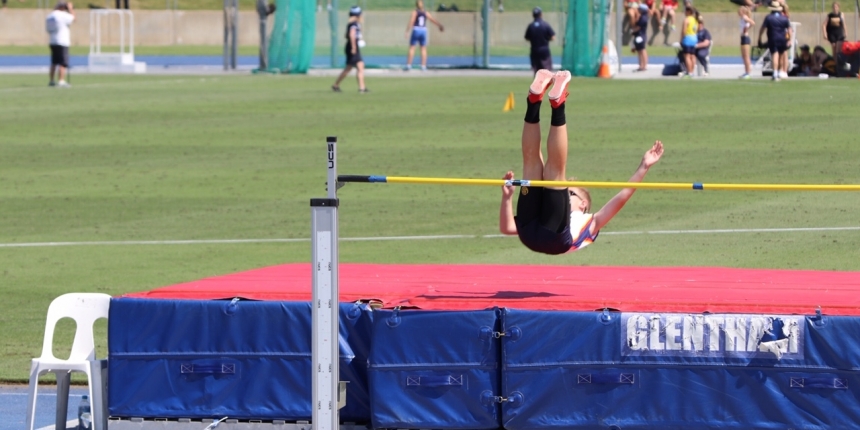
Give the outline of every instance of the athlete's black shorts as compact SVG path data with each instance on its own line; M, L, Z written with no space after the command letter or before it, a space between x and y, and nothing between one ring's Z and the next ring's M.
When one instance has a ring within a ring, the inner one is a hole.
M741 36L740 41L741 46L747 45L751 45L751 40L749 36Z
M570 214L571 210L568 189L550 189L542 187L522 187L517 204L517 210L516 223L519 237L523 244L534 251L550 254L559 254L567 252L572 245L570 230Z
M55 45L50 45L51 55L51 65L59 65L68 68L69 64L69 49L67 46Z
M359 62L362 62L363 60L361 56L360 49L357 48L355 54L351 54L351 49L348 45L345 49L346 61L346 65L353 66L357 66Z

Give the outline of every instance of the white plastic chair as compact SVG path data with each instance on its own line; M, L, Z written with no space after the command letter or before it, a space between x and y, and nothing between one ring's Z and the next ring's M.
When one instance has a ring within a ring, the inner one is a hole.
M55 373L57 381L57 402L56 429L65 429L71 372L82 372L87 374L91 407L93 430L107 430L107 359L96 359L95 354L93 327L95 321L101 318L108 318L110 295L95 293L68 293L60 296L53 300L49 307L41 356L32 360L29 381L28 411L26 421L26 428L30 430L34 429L38 383L39 376L46 373ZM67 317L73 319L77 325L69 359L65 360L54 357L52 348L55 328L58 321Z

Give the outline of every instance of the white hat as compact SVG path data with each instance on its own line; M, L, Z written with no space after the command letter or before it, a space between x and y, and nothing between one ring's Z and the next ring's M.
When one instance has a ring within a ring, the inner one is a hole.
M349 12L349 16L357 16L361 15L362 11L362 9L358 6L354 6L350 8Z

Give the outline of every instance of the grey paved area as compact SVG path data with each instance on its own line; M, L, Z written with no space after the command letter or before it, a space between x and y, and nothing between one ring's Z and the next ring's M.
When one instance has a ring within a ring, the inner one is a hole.
M28 385L0 385L0 430L20 430L25 429L28 394ZM46 427L52 429L54 428L56 405L56 387L49 385L40 385L37 398L35 427L38 429ZM67 421L76 420L78 406L82 397L87 391L86 386L71 386L70 391Z
M417 78L440 77L473 76L491 76L508 77L517 76L528 77L532 75L529 70L513 69L433 69L422 71L414 69L408 72L398 68L388 68L386 69L366 69L366 75L370 78L382 76L394 78ZM153 75L213 75L236 74L243 75L251 73L251 67L241 68L225 72L222 67L208 66L187 66L183 67L159 68L149 68L146 74ZM676 76L662 76L663 64L650 64L646 72L634 72L635 65L624 65L621 72L615 75L614 79L680 79ZM713 64L709 76L694 76L692 80L701 79L737 79L743 72L742 66L733 64ZM29 74L43 74L47 76L48 68L43 66L36 66L22 67L0 67L0 74L18 73ZM312 69L308 71L308 76L324 76L335 77L340 73L341 69ZM76 68L72 74L90 74L85 68ZM760 70L754 70L753 79L769 79L761 76Z

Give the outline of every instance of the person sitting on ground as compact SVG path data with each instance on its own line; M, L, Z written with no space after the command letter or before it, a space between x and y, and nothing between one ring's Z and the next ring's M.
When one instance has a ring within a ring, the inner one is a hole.
M793 67L789 72L789 76L816 76L813 71L813 59L808 45L801 45L799 54L795 57Z
M590 211L592 202L588 190L580 188L521 186L517 206L517 216L514 215L512 201L515 187L503 185L498 227L503 234L518 235L521 242L528 248L536 252L557 255L583 248L596 240L599 232L623 207L635 192L635 188L626 188L622 190L593 215ZM554 74L547 70L539 70L529 88L521 142L523 166L523 180L565 181L568 150L568 141L565 110L565 102L568 95L567 86L571 78L570 72L562 71ZM659 161L663 153L663 144L657 140L645 154L638 168L628 181L641 182L650 168ZM542 100L549 89L548 97L552 110L551 121L546 146L546 162L541 151L540 109ZM503 176L507 181L514 178L513 171L509 171Z
M709 31L705 28L705 24L703 16L699 14L698 19L697 44L695 45L696 51L695 55L697 60L702 67L704 76L708 76L709 72L709 58L712 42L712 37Z
M813 50L812 56L813 64L812 69L813 73L817 75L823 73L832 76L836 76L836 60L826 52L826 51L822 46L818 45Z

